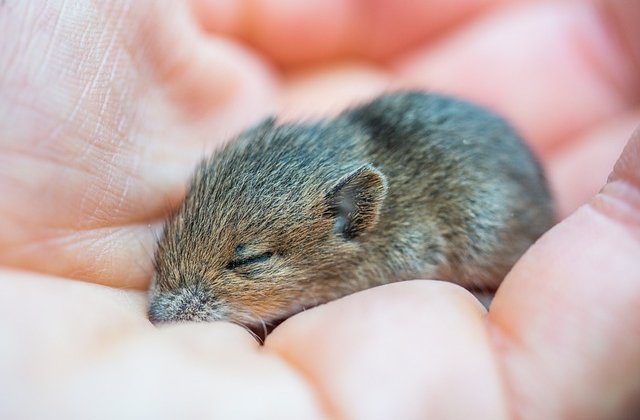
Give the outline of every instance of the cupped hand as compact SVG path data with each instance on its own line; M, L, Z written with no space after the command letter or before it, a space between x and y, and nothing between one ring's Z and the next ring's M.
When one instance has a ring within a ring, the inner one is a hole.
M57 415L69 417L284 417L432 418L461 417L602 418L638 414L640 389L640 134L631 139L604 189L595 198L638 119L640 44L635 22L640 10L630 2L458 2L455 7L444 1L407 5L391 1L225 2L202 0L190 4L169 1L57 2L7 0L0 5L0 265L0 409L4 417ZM336 112L349 103L399 87L418 87L453 93L493 107L511 119L544 160L563 221L531 248L503 283L488 315L471 295L455 285L434 281L403 282L362 292L297 315L276 329L261 348L244 329L224 323L178 325L157 329L146 320L144 288L148 285L154 239L164 214L180 201L190 172L200 158L242 128L272 112L287 118Z

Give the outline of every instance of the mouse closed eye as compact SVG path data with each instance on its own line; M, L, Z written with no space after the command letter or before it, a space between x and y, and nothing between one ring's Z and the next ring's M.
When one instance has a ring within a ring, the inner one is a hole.
M271 118L242 134L198 167L183 206L168 221L155 253L156 270L150 293L150 319L157 321L202 321L229 320L255 329L266 328L301 310L377 285L415 278L438 278L474 288L494 289L521 254L553 223L553 206L542 170L527 147L502 119L484 109L453 98L417 92L400 92L385 95L348 110L331 120L279 125Z
M241 259L232 260L225 266L229 270L233 270L240 267L245 267L250 266L264 262L268 260L273 256L273 252L266 252L261 254Z
M271 251L258 252L249 250L247 245L241 244L236 247L235 252L235 257L224 267L229 270L233 270L237 268L253 266L268 261L275 253Z

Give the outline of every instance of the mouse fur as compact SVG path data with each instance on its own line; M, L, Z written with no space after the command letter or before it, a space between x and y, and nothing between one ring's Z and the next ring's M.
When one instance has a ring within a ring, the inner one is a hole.
M542 169L515 131L500 117L482 107L448 96L412 91L385 94L331 118L305 122L278 124L273 117L242 133L198 166L182 205L169 219L157 246L148 315L153 322L228 320L251 328L270 327L296 312L371 287L405 279L428 278L447 280L475 290L495 290L514 263L538 237L552 226L554 219L552 200Z

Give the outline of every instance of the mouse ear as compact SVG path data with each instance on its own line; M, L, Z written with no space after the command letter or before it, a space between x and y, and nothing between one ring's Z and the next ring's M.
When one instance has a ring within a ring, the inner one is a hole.
M372 165L364 165L340 179L337 183L325 197L328 216L335 218L334 232L342 235L347 239L353 239L376 224L380 211L382 203L386 195L387 187L386 177Z

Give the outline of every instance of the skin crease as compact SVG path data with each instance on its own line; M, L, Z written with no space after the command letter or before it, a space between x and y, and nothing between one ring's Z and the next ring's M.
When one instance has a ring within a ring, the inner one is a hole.
M164 417L383 418L521 418L636 418L640 399L640 133L628 140L639 119L640 54L637 1L461 2L454 9L437 0L419 13L392 1L291 2L202 0L193 2L194 20L179 2L141 1L83 2L0 1L0 197L0 394L0 418L57 416L67 418ZM146 294L155 231L165 211L178 203L195 162L220 141L275 110L292 117L339 110L352 101L405 85L436 88L490 104L513 121L543 158L564 220L547 234L521 259L499 290L489 315L464 289L437 281L405 282L368 290L299 314L278 327L261 347L242 328L225 323L153 327L145 317ZM626 143L626 149L600 194L615 161ZM315 41L305 45L300 24ZM429 26L411 17L429 15ZM398 16L407 22L397 31Z

